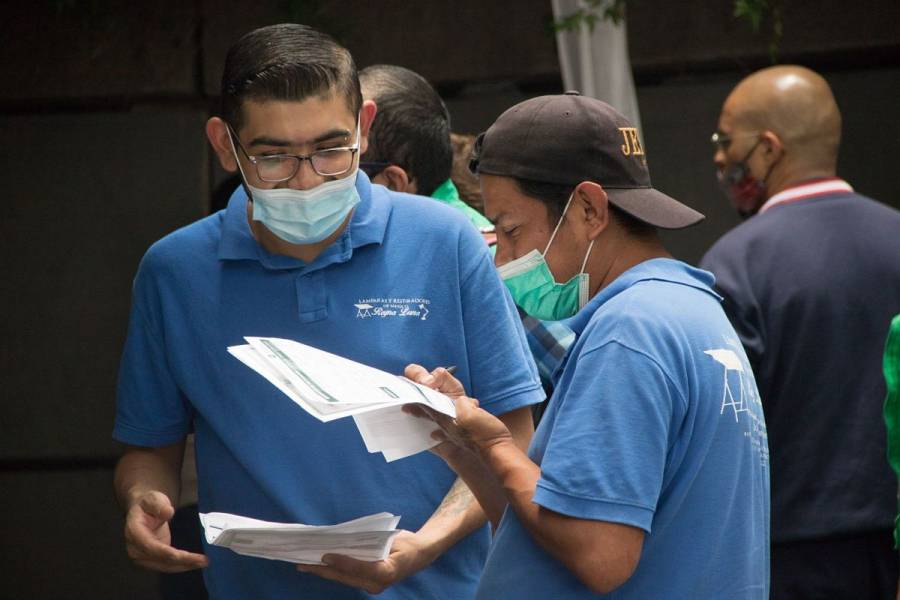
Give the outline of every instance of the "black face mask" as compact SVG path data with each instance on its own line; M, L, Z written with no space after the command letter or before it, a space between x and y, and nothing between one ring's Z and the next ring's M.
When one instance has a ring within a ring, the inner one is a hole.
M762 141L761 137L745 155L743 159L728 166L725 171L721 171L717 174L720 186L729 198L732 204L741 217L746 218L755 214L766 199L766 181L775 163L769 169L764 178L760 181L754 177L747 163L749 158Z

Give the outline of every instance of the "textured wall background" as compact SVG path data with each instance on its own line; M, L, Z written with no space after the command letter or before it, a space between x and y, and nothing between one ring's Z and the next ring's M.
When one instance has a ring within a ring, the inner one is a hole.
M0 414L0 511L4 536L0 552L1 598L155 598L155 577L130 566L121 544L121 519L111 493L111 471L119 450L110 439L116 373L130 300L130 283L142 253L157 238L206 214L214 188L223 178L206 146L202 125L214 110L224 52L238 36L257 26L288 20L306 22L332 33L352 50L360 67L381 62L403 64L431 79L446 97L456 131L480 132L509 105L533 95L562 91L554 41L548 29L552 9L546 0L322 1L214 1L131 3L109 0L39 0L1 5L0 28L0 173L4 198L0 228L2 410ZM628 19L630 44L654 185L707 213L707 222L693 231L668 236L675 254L692 262L737 220L716 189L709 142L723 97L742 76L769 63L767 33L753 34L744 22L733 19L731 1L686 0L682 2L632 2ZM793 0L785 6L781 58L820 69L833 86L844 116L844 142L839 171L858 189L890 204L900 205L894 170L900 161L900 120L895 112L900 91L900 5L893 0L863 0L850 6L836 0Z

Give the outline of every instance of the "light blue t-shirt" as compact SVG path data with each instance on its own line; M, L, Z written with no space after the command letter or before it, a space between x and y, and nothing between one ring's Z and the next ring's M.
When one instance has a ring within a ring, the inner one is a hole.
M528 452L542 470L533 501L546 508L573 517L631 525L646 531L640 562L629 580L606 597L621 599L769 599L769 479L766 428L755 382L740 342L721 309L711 274L670 259L654 259L632 267L599 293L568 324L579 336L557 374L556 388ZM565 566L540 548L527 532L513 510L508 508L500 523L476 597L486 600L533 598L596 598Z
M121 364L114 438L129 444L154 447L175 443L195 429L200 512L227 512L270 521L331 524L382 511L401 515L400 528L416 531L437 508L456 477L439 458L426 452L388 464L380 454L369 454L351 418L323 424L306 413L262 377L232 357L225 348L243 342L243 336L276 336L296 340L390 372L401 373L410 361L429 367L457 365L456 375L490 412L500 414L541 401L543 396L514 307L497 274L483 240L462 215L429 199L389 192L360 174L356 182L361 199L346 231L311 264L265 251L252 237L247 223L246 196L240 188L232 197L227 209L175 232L153 245L144 257L135 280L129 332ZM366 593L296 571L290 563L240 556L226 549L206 546L210 562L204 576L212 598L368 598ZM377 597L389 599L472 598L489 545L489 531L484 527L460 542L431 566Z

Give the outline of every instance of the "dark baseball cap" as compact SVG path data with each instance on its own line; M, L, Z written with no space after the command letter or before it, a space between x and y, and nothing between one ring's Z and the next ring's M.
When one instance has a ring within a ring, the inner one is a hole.
M603 187L611 203L628 214L651 225L666 229L679 229L693 225L704 219L704 215L653 188L651 184L645 153L636 128L619 112L604 102L571 91L564 94L536 97L517 104L506 111L476 141L470 168L473 172L575 186L584 181L596 182Z

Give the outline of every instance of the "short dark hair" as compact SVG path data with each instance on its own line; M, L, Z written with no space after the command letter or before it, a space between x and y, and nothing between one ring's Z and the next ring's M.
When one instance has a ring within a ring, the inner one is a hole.
M333 91L346 99L350 112L355 115L360 111L362 100L357 70L350 53L329 36L304 25L286 23L259 28L244 35L231 47L226 57L221 84L221 117L236 130L242 123L241 106L246 99L299 101L315 95L327 95Z
M360 71L360 78L367 98L375 101L378 109L368 137L368 148L364 156L365 161L395 164L407 171L416 184L418 193L427 196L450 177L453 158L453 152L450 140L450 119L448 110L434 88L420 75L403 67L392 65L372 65Z
M478 179L468 168L476 137L470 134L455 133L451 131L450 137L453 156L453 162L450 177L458 191L460 198L467 204L483 214L483 200Z
M513 178L520 191L527 196L542 202L547 206L549 219L554 223L560 219L570 196L577 186L566 184L559 184L519 178ZM655 227L645 222L640 220L609 202L610 212L618 221L628 233L638 236L646 235L655 231Z

